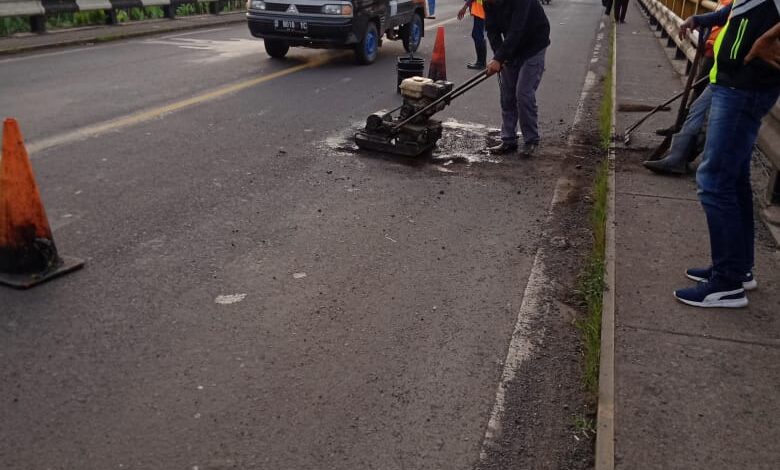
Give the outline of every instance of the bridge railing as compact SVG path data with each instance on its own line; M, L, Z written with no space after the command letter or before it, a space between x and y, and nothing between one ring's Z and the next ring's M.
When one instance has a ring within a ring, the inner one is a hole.
M117 10L133 8L141 8L154 6L162 8L165 17L172 19L176 17L176 10L179 6L187 4L208 4L209 13L219 14L228 0L0 0L0 17L25 17L29 19L31 31L41 33L46 31L46 16L55 14L102 10L106 12L106 24L117 24Z
M690 69L695 54L696 34L691 38L682 40L678 38L679 27L685 17L695 14L699 14L714 11L717 6L717 2L706 0L638 0L640 5L650 19L650 24L660 32L662 37L667 38L667 46L676 48L676 55L678 59L686 59ZM780 207L780 102L779 100L770 113L764 118L757 142L759 148L769 161L772 166L772 172L766 193L766 201L774 210L767 213L777 213ZM780 221L770 220L770 222L780 223Z

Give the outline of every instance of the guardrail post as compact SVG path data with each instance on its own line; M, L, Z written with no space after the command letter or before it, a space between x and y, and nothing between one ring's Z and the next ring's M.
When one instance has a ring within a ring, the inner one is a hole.
M780 170L775 169L773 173L772 179L773 183L770 183L770 189L769 200L770 204L780 204Z
M30 27L31 31L35 33L46 33L46 19L45 15L36 15L29 17Z
M110 9L112 10L104 10L106 14L106 24L109 25L116 25L120 22L118 22L117 13L115 9Z

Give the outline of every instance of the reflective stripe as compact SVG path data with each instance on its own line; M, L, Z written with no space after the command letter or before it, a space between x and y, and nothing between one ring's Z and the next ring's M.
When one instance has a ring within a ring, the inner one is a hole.
M472 15L481 19L485 19L485 13L483 5L483 0L474 0L471 4L470 10Z
M730 24L730 19L720 32L714 44L713 50L714 52L714 64L710 72L710 83L716 83L717 74L718 70L718 54L724 37L727 31Z
M748 21L746 18L741 18L739 28L733 45L732 46L730 57L732 60L736 60L742 40L743 40L746 27L747 27Z

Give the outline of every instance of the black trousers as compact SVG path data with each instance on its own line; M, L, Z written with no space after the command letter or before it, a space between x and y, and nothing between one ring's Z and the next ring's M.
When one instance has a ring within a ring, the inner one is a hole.
M605 0L603 3L606 8L605 13L608 16L612 10L613 2L614 4L614 15L615 21L624 22L627 10L628 4L628 0Z

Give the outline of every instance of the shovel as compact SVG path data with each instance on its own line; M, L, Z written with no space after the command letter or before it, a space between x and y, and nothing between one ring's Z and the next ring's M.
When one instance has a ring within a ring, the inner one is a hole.
M669 99L649 112L632 125L627 128L624 134L623 140L625 145L629 145L631 133L653 115L681 97L683 98L679 108L677 118L673 130L664 140L653 153L651 160L656 159L666 151L670 145L672 135L678 131L682 126L688 111L688 101L691 89L709 80L709 76L702 77L695 81L693 80L698 74L698 67L704 48L705 41L708 36L708 30L704 31L700 31L697 47L692 66L690 70L684 90Z
M690 108L689 100L690 92L693 87L693 77L699 76L699 63L704 51L706 39L709 35L709 28L700 32L698 40L697 48L691 70L690 70L683 96L678 113L676 121L671 132L667 133L664 139L649 157L648 160L659 160L669 149L674 134L680 131Z

